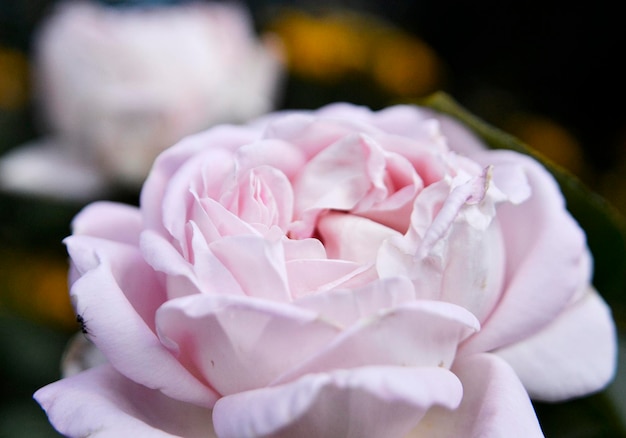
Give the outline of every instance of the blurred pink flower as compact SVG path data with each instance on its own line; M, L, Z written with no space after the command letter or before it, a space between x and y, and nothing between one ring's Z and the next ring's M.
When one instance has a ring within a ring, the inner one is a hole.
M90 2L71 1L60 4L42 26L35 41L35 94L43 119L47 122L52 138L15 151L11 162L3 164L3 185L38 192L57 192L61 196L79 196L112 183L137 187L143 182L155 157L164 149L186 136L220 123L245 121L273 109L279 88L282 71L280 44L269 36L262 41L257 38L246 10L237 5L224 3L194 3L172 6L134 7L113 7ZM86 178L83 189L77 189L76 181L85 173L96 174ZM48 172L30 170L41 167Z
M346 104L333 104L319 110L274 113L243 126L221 126L187 138L160 155L143 188L140 208L105 202L94 203L77 216L66 242L72 260L71 295L87 336L105 359L98 365L42 388L34 395L60 433L81 437L91 433L235 437L298 436L408 437L421 435L501 437L542 435L529 397L556 402L602 389L614 375L616 352L615 330L609 309L590 284L590 257L583 232L565 208L562 196L550 174L531 158L508 151L488 151L459 123L416 106L396 106L377 112Z

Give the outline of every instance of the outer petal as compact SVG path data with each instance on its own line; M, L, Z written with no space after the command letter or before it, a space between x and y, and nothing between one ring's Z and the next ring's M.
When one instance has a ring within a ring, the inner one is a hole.
M215 437L211 419L211 410L171 399L156 390L149 389L125 378L108 365L103 365L51 384L37 391L34 397L47 413L50 421L59 432L67 436L76 437L94 436L115 438L123 436L144 437Z
M85 316L78 307L77 299L82 298L77 294L85 284L89 282L95 271L100 272L109 269L111 275L121 287L124 297L149 327L154 327L154 313L158 307L165 299L164 292L156 275L148 265L144 263L137 248L133 246L89 236L79 236L73 235L64 240L71 258L73 268L76 279L72 284L70 295L78 313L86 321ZM102 290L95 299L101 299L107 295L103 286ZM97 288L97 283L87 285L87 287Z
M453 410L461 400L462 390L456 377L446 369L436 368L367 367L354 370L338 370L328 374L317 374L309 375L289 384L240 393L220 399L215 406L213 417L216 431L221 438L271 437L301 437L392 438L404 436L433 405Z
M336 102L325 105L314 112L317 116L330 119L338 119L344 121L348 121L354 124L361 123L368 124L364 126L371 126L377 114L366 106L356 105L344 102Z
M532 397L540 400L557 401L590 393L602 388L612 380L616 369L617 351L616 331L609 308L595 291L590 291L587 295L569 307L556 319L539 333L516 344L497 351L496 354L508 362L513 368Z
M504 290L500 301L488 320L484 322L482 330L463 347L466 352L490 351L519 341L535 333L548 324L566 307L583 283L581 279L587 268L587 258L584 233L565 208L563 197L555 181L543 167L532 159L510 151L491 151L475 158L494 165L516 163L523 167L531 186L532 197L520 205L505 204L500 206L497 213L503 236L506 260L506 272Z
M86 235L110 240L115 242L126 243L132 245L138 245L142 224L141 216L139 211L136 207L112 202L100 201L91 204L82 209L75 217L72 222L72 230L74 235ZM70 265L69 281L70 285L74 283L80 274L77 264L82 263L75 258ZM86 254L88 261L91 257L91 251L87 250ZM83 268L83 272L90 268ZM87 263L90 264L93 262L89 261Z
M283 375L272 383L277 384L296 379L306 374L324 372L335 369L351 369L370 366L439 367L449 368L454 360L458 344L479 328L479 323L473 315L463 308L449 303L435 301L419 300L390 309L383 309L358 321L338 336L324 349L300 366Z
M425 113L427 117L431 117L437 120L451 150L463 155L469 156L486 151L486 146L469 129L451 117L425 108L420 108L421 112Z
M463 383L463 399L458 409L451 412L436 406L429 411L419 424L406 438L428 437L432 438L469 437L481 438L522 437L526 438L543 437L541 430L529 398L515 373L505 362L493 355L487 354L477 354L457 360L452 370Z
M142 220L140 212L138 208L128 205L104 201L100 201L91 204L86 207L76 216L72 222L72 230L74 235L87 235L133 245L139 245L139 236L142 230Z
M73 284L70 292L76 311L83 319L91 340L117 370L132 380L151 388L160 389L169 397L210 407L217 397L214 391L201 383L184 368L159 341L154 331L154 315L157 307L165 300L164 291L151 267L145 263L136 247L83 236L73 236L66 240L70 254L82 276ZM145 364L159 364L151 368Z
M295 307L247 297L202 294L185 297L167 302L158 312L157 319L160 337L175 353L180 361L195 374L209 382L223 395L265 386L280 374L307 359L331 341L340 332L337 328L319 319L314 312Z
M404 138L408 138L416 142L425 153L427 148L423 146L428 145L436 154L442 154L448 152L448 146L446 143L446 138L442 134L440 124L436 119L435 113L427 109L411 105L396 105L384 109L375 113L372 123L386 132ZM403 149L402 154L406 156L410 156L412 151Z

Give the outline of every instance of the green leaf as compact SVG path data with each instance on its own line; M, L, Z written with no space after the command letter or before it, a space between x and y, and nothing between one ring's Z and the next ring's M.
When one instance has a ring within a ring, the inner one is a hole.
M589 246L594 258L594 285L607 300L612 307L617 320L624 326L626 318L626 221L607 201L584 185L579 179L518 139L488 124L466 110L445 93L440 92L427 97L419 103L436 111L450 116L458 120L470 129L491 148L513 150L533 157L542 163L556 178L566 199L568 209L586 232Z

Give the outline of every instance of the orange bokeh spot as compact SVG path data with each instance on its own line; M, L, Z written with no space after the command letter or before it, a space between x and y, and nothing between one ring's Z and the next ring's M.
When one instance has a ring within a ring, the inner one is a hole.
M19 109L25 105L29 96L29 89L28 62L26 56L19 51L3 47L0 47L0 110L14 110Z

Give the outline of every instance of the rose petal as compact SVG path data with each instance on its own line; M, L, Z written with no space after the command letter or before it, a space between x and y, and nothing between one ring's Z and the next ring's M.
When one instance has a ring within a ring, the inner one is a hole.
M219 199L221 203L243 221L252 224L261 224L269 227L276 225L285 230L292 219L293 211L293 194L291 185L285 174L274 168L266 165L239 172L233 176L233 181L223 191Z
M459 407L453 411L446 410L436 406L429 411L419 424L406 438L416 438L426 436L436 438L465 437L497 438L511 436L528 438L543 437L535 412L527 394L514 372L505 362L493 355L485 354L476 354L457 360L452 369L463 385L463 398Z
M408 367L422 366L443 367L450 367L457 351L458 344L479 329L479 323L471 313L461 307L444 302L421 300L407 303L398 307L380 310L375 314L359 320L352 326L335 338L333 342L306 362L277 379L273 384L283 383L310 373L325 372L335 369L350 369L360 367L378 365L390 365Z
M139 209L133 206L111 202L103 201L99 201L88 205L72 220L72 231L74 235L87 235L133 245L138 245L140 235L142 228L142 219Z
M268 139L255 142L254 144L245 145L236 150L236 161L241 169L250 169L264 165L268 165L279 170L292 180L297 176L306 162L303 152L299 148L292 144L281 140Z
M411 143L421 145L417 148L412 148L424 150L429 149L438 154L444 154L449 151L448 146L446 143L447 131L444 137L440 123L437 119L437 114L427 109L418 107L413 105L394 105L377 112L373 118L372 123L381 129L386 133L392 134L399 139L407 138L413 141ZM400 152L404 156L411 156L411 148L406 148Z
M408 138L394 135L384 134L374 136L378 143L387 151L403 158L403 160L409 163L419 177L420 181L419 187L425 187L443 179L447 176L453 176L456 170L449 161L454 158L446 147L444 139L439 131L436 120L420 128L425 131L414 138Z
M315 311L320 317L336 326L347 328L353 324L359 319L373 317L380 311L397 307L415 300L415 293L412 283L404 277L392 278L374 281L358 289L343 289L330 291L326 293L309 294L295 301L294 304L303 308Z
M382 242L376 261L377 270L382 279L400 275L412 279L419 298L440 300L457 304L474 313L483 322L499 300L502 288L505 262L503 244L498 222L493 220L495 213L489 188L485 194L485 175L465 181L454 188L448 181L441 181L430 185L420 192L415 201L411 221L411 227L405 237L393 236ZM474 202L472 197L479 198L484 195L483 205Z
M314 238L300 239L290 239L285 236L282 240L286 261L320 259L326 259L327 257L326 251L323 244L319 240Z
M505 288L496 310L484 324L481 332L467 342L463 347L465 352L488 351L514 343L536 332L551 322L566 306L581 287L581 271L586 273L587 259L584 233L565 208L563 197L554 179L541 165L529 158L511 151L491 151L486 155L475 156L477 160L487 161L496 168L500 163L522 166L531 186L532 196L520 205L503 204L498 207L498 217L503 236L506 253L506 267Z
M169 233L163 235L171 235L178 244L182 254L188 257L189 251L185 232L188 221L194 219L188 216L196 198L209 197L218 198L224 181L233 171L232 151L216 148L211 148L206 151L200 153L183 163L178 171L170 179L164 193L162 208L163 224ZM213 177L207 179L204 175L210 175Z
M194 437L215 437L211 419L211 410L168 398L157 390L149 389L126 378L107 365L103 365L53 383L38 390L33 396L46 412L50 421L59 432L66 436L81 437L94 435L111 437L128 436L173 437L177 436Z
M216 399L214 391L201 383L184 368L159 341L154 331L154 318L156 307L165 301L165 292L151 267L144 262L138 248L86 236L72 236L66 240L70 256L82 270L82 276L75 281L70 292L76 311L83 320L90 339L118 371L134 381L151 388L158 389L169 397L209 407ZM158 367L146 367L146 364L158 364Z
M483 153L486 149L485 144L479 140L477 136L464 125L455 119L442 113L424 108L419 108L427 117L431 117L439 122L440 129L443 134L450 149L462 155L473 157L476 154Z
M436 246L444 240L454 240L447 236L450 229L460 221L479 231L487 229L495 216L494 203L500 199L495 199L489 177L490 172L488 167L482 175L468 178L464 176L460 176L452 181L447 194L446 184L436 184L440 190L434 191L435 183L422 193L427 193L435 196L420 196L416 199L414 211L411 217L412 232L419 234L420 240L415 255L415 259L422 259L431 254L437 252ZM445 199L433 203L437 193L444 192Z
M374 138L361 133L349 135L340 139L320 152L307 163L295 183L296 217L300 216L306 221L309 215L326 208L346 211L353 210L358 213L366 214L371 210L399 210L412 201L415 194L422 186L422 182L409 162L401 155L385 152L381 144L377 143Z
M410 131L417 131L418 127L432 125L433 135L439 137L453 151L458 153L460 157L464 156L474 158L478 156L483 156L488 159L479 160L484 167L493 164L488 158L493 151L486 152L486 145L471 131L467 127L451 117L441 113L425 108L418 108L408 107L408 109L419 113L423 119L422 123L415 123L409 126L402 126L400 115L407 108L400 106L388 108L385 112L389 111L391 123L397 123L399 130L404 130L406 136L413 138L418 134ZM530 186L518 183L525 178L522 167L514 163L505 164L501 163L493 169L493 178L496 182L497 187L505 193L509 201L517 204L530 197Z
M147 230L142 233L140 240L141 251L146 262L151 266L153 270L166 274L165 279L167 298L169 299L201 292L203 289L200 279L196 277L193 266L161 235L151 230ZM204 257L205 264L214 261ZM208 270L209 274L215 272Z
M343 288L358 287L376 279L377 276L373 265L365 265L349 261L332 259L299 259L286 262L287 275L289 282L289 288L292 298L296 299L311 294L318 294L339 288Z
M337 370L327 374L307 375L289 384L231 395L220 399L215 406L213 413L215 429L220 437L290 437L303 436L371 438L386 437L391 438L402 437L417 423L429 408L435 405L454 410L462 397L462 389L456 377L447 370L440 368L367 367L353 370Z
M157 315L159 334L164 343L174 350L179 360L191 370L209 382L223 395L265 386L278 375L305 360L329 342L338 332L337 328L319 319L315 313L289 305L280 305L269 301L220 295L195 295L169 301L160 308Z
M335 212L331 212L320 217L317 230L327 252L329 258L353 261L359 263L374 263L382 242L391 236L401 236L397 231L366 218Z
M408 105L395 105L376 112L371 123L382 129L386 133L375 137L387 150L395 152L411 162L426 186L443 179L445 175L454 175L459 168L472 167L472 163L459 155L451 154L450 151L447 125L440 120L439 114L424 108ZM484 146L477 142L480 146L480 150L485 150Z
M219 260L245 293L250 296L282 301L291 301L283 249L280 242L272 242L257 236L229 236L216 241L209 245L210 251Z
M371 125L377 114L371 111L367 106L361 105L356 105L344 102L333 102L335 103L330 103L318 109L315 113L320 118L345 121L346 120L358 126L357 123L366 126Z
M204 149L223 148L230 150L242 145L249 143L259 136L260 131L250 126L246 127L222 125L198 134L192 135L182 140L174 146L161 153L155 161L154 165L143 187L141 194L141 207L146 227L164 233L165 231L163 215L168 209L164 205L165 194L169 189L173 177L186 162ZM183 184L183 193L179 193L180 197L184 196L189 187ZM171 195L170 198L174 203L175 195Z
M381 132L373 126L361 122L353 116L345 118L335 117L325 110L330 109L333 105L322 108L316 115L309 111L292 111L280 114L280 116L268 119L265 125L264 138L283 140L296 146L304 154L305 159L309 160L333 143L348 135L358 132L370 135Z
M192 206L192 212L191 217L198 226L198 230L203 234L205 242L210 243L222 237L233 235L239 235L248 234L257 235L259 234L254 227L244 221L239 217L228 210L221 204L215 200L207 197L200 198L195 194L195 200Z
M526 177L525 171L523 166L513 162L511 163L500 163L496 166L491 166L491 176L497 188L504 193L508 201L514 204L520 204L528 199L532 194L532 189Z
M144 262L138 249L134 246L101 239L96 237L75 235L64 239L74 267L78 275L76 281L72 283L72 287L85 276L96 270L103 270L102 265L107 265L113 271L111 275L116 277L115 281L119 283L125 298L149 327L154 328L154 313L165 299L164 290L152 269ZM74 292L69 293L74 300Z
M286 301L291 299L287 283L287 275L284 264L284 257L280 241L272 242L256 235L228 236L207 244L203 233L195 223L190 222L188 235L191 235L190 252L191 260L186 260L164 239L156 233L146 230L142 236L142 250L153 269L167 273L167 292L170 299L196 293L211 293L259 296L271 299ZM250 272L257 272L250 278Z
M533 399L551 401L559 401L597 391L605 387L613 378L616 370L617 352L616 330L608 306L594 290L589 290L587 295L571 305L552 322L540 332L513 345L496 351L496 354L508 362L513 368Z
M320 152L307 163L294 184L294 193L296 217L301 217L304 212L313 210L330 209L349 211L365 196L372 186L372 182L369 167L384 167L384 159L379 151L374 148L362 135L353 134L345 137L332 144Z

